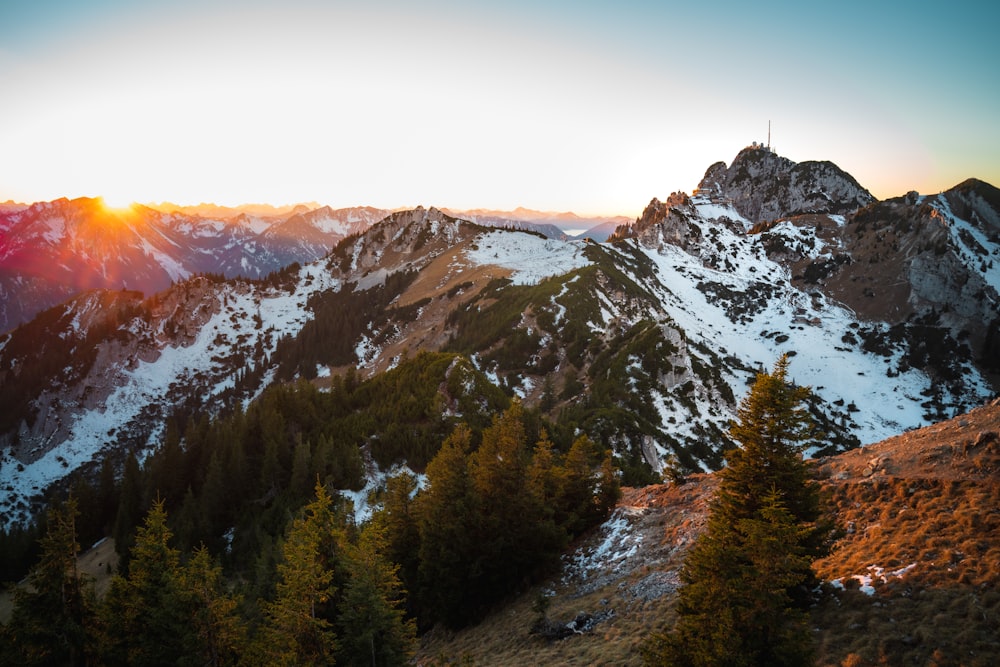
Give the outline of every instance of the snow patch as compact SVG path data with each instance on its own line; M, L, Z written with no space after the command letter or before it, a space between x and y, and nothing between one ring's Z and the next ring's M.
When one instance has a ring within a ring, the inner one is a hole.
M575 552L565 564L564 570L573 575L584 577L596 571L617 571L627 558L636 554L642 542L642 535L631 529L632 523L629 519L629 508L619 507L612 514L599 528L602 539L594 548Z
M375 492L385 488L387 479L404 473L416 478L417 491L424 489L428 483L425 475L415 473L406 465L396 464L386 471L379 470L376 466L368 475L364 487L358 491L348 490L339 491L341 496L351 501L353 506L355 525L360 525L370 520L375 512L381 508L381 504L371 502Z
M498 230L485 233L477 237L474 248L467 251L466 255L469 260L480 265L493 265L514 270L512 277L514 284L525 285L536 284L545 278L566 273L591 264L583 254L584 242L555 240L515 231Z
M860 585L859 590L866 595L873 596L876 591L874 584L877 582L883 584L887 584L890 578L901 578L916 567L917 563L914 562L902 568L887 572L884 568L874 565L868 566L867 573L851 575L845 578L858 581ZM829 582L833 587L839 590L844 590L845 586L842 577Z

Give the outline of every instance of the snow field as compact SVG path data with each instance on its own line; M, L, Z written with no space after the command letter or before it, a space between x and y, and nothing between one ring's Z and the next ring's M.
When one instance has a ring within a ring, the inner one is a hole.
M576 241L563 241L538 237L532 234L520 233L499 230L485 233L476 239L476 249L467 250L466 254L469 259L479 265L494 265L513 270L512 280L515 284L522 285L536 284L545 278L565 273L589 265L589 261L582 252L584 242Z

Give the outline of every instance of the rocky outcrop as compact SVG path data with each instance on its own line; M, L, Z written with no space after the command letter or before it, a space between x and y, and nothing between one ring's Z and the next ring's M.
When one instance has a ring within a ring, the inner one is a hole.
M691 224L692 209L690 199L685 192L671 193L665 203L655 198L649 203L641 215L631 227L621 227L616 234L618 238L625 236L636 238L644 245L652 247L665 243L687 250L701 237L701 230L697 225Z
M754 223L810 213L845 214L871 203L876 199L850 175L829 161L795 163L761 146L752 146L741 150L729 168L721 161L708 168L698 188L698 192L732 205L739 213Z

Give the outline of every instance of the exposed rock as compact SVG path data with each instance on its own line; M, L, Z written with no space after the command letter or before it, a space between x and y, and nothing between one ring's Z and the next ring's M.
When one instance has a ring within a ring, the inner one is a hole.
M742 215L754 223L810 213L842 214L851 212L874 201L874 197L851 176L832 163L828 161L795 163L763 147L751 146L742 150L728 168L721 162L711 165L697 188L699 192L729 202Z

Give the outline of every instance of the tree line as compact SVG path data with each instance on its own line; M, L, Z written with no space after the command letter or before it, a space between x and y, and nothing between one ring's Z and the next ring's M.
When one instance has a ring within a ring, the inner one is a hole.
M454 628L479 619L508 594L552 571L569 539L606 518L618 497L618 479L609 454L583 435L564 448L554 443L539 416L514 402L482 428L458 420L428 464L422 490L410 473L388 479L372 519L357 526L349 504L331 491L339 485L327 458L317 469L313 456L317 448L302 444L323 435L315 402L348 392L344 387L325 394L299 385L277 389L243 415L189 425L183 437L169 428L162 448L141 467L130 455L120 486L117 511L107 532L114 534L121 561L106 595L99 599L77 572L80 508L76 495L52 506L28 585L17 590L12 620L4 627L0 661L6 664L405 664L413 650L415 632L442 623ZM184 486L190 473L206 456L209 464L199 488ZM291 445L278 448L267 443L290 436L285 415L297 414ZM167 501L166 490L176 496L180 488L183 501ZM287 471L282 458L292 449ZM145 511L142 498L153 494Z

